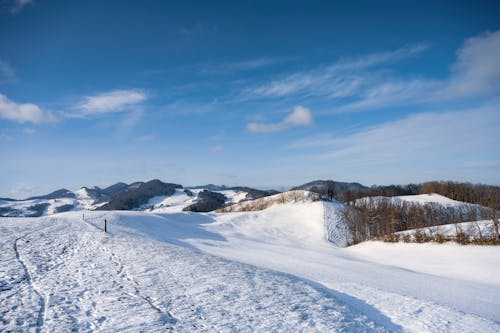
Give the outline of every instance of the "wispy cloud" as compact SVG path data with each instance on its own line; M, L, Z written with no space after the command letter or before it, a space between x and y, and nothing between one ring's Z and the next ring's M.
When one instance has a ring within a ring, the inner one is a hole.
M334 64L307 71L294 73L276 80L247 89L243 94L249 98L276 98L287 96L314 98L315 97L325 98L332 101L330 110L321 112L328 113L340 113L378 110L385 107L412 106L433 103L441 103L453 100L463 100L472 98L494 96L500 92L500 30L482 34L465 40L457 52L457 57L447 78L439 79L428 77L405 77L394 71L391 67L395 62L418 56L429 47L425 44L404 47L394 51L368 55L363 57L340 60Z
M84 116L89 116L110 113L121 112L129 110L130 108L139 104L147 100L148 96L145 91L137 89L131 89L129 90L116 90L86 97L74 107L77 111L77 115Z
M0 83L3 83L11 81L15 79L16 75L14 68L8 63L2 60L0 60Z
M490 33L485 33L478 36L467 39L462 46L457 52L457 60L452 68L453 72L446 91L446 97L450 98L454 98L462 96L472 96L493 94L500 91L500 30Z
M442 97L442 91L445 86L444 82L438 80L424 79L419 79L395 80L397 79L375 83L371 86L365 87L363 91L358 93L354 101L338 105L333 109L332 113L338 113L355 111L374 110L391 105L411 105L424 103L434 101Z
M28 122L35 123L41 123L54 122L58 120L56 116L52 113L48 111L43 110L37 105L30 103L17 103L7 98L8 97L0 93L0 118L1 118L22 123Z
M463 100L468 98L494 96L500 91L500 57L496 56L500 53L500 30L493 33L486 33L466 40L463 45L457 52L457 58L447 79L440 80L427 78L423 78L402 80L394 79L375 81L357 94L355 101L339 105L331 112L335 113L355 111L374 110L389 106L404 105L411 105L434 102L443 102L451 100Z
M19 13L25 6L29 5L34 3L34 0L14 0L10 11L13 14Z
M201 64L196 66L197 70L202 73L211 75L216 74L227 74L239 72L250 71L257 70L270 67L276 65L285 63L295 58L292 57L262 57L260 58L250 59L234 62L225 63L221 64Z
M120 126L120 130L123 131L128 131L136 125L141 119L143 115L143 110L140 108L136 108L133 110L125 114L125 118L121 121Z
M337 98L351 95L358 90L361 84L367 84L366 79L359 71L417 56L428 48L428 44L417 44L410 46L406 46L393 51L370 54L362 57L347 59L342 59L333 64L310 70L293 73L276 80L247 89L243 94L255 97L280 97L295 94L322 95Z
M308 108L301 106L296 106L291 113L279 122L273 123L264 123L252 122L247 125L247 130L253 133L270 133L282 131L286 130L293 127L302 126L309 126L313 125L314 121L313 116L311 112Z
M323 136L304 139L293 144L292 148L316 151L317 156L323 159L329 159L353 165L372 165L396 163L405 165L430 159L437 162L436 157L444 158L451 155L470 158L482 154L500 155L499 141L500 115L496 107L485 107L481 108L441 113L433 112L415 114L403 119L386 123L362 130L343 136Z

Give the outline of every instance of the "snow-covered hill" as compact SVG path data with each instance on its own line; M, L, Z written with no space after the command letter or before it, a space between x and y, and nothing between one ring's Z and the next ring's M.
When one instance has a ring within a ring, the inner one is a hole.
M275 192L269 191L262 191L246 187L229 188L212 185L206 185L207 189L202 186L184 190L181 185L163 183L157 180L147 182L138 182L128 185L124 183L118 183L106 188L93 187L91 188L83 187L73 192L65 189L59 190L44 196L29 198L24 200L0 199L0 216L9 217L39 217L67 211L96 210L111 210L115 209L126 210L144 210L160 212L170 212L181 211L200 201L199 193L205 190L205 193L220 193L223 199L216 208L262 197Z
M446 207L476 207L479 205L476 205L464 202L453 200L449 198L435 193L430 194L408 195L403 196L385 197L382 196L366 197L356 200L355 204L364 203L369 203L376 204L379 202L386 200L396 204L399 202L406 202L410 203L423 205L427 204L431 204L440 205Z
M245 331L390 332L498 332L500 328L499 248L449 245L393 244L370 242L347 248L336 247L332 240L342 241L342 204L318 201L274 205L262 211L202 214L189 212L87 211L83 222L81 212L68 212L40 218L0 218L1 240L0 300L2 317L0 331L139 331ZM101 231L106 218L109 233Z
M237 202L239 203L230 204L218 210L218 212L231 212L252 211L256 211L265 209L275 205L291 203L309 202L313 202L321 200L321 196L318 194L313 192L302 190L293 190L252 200L248 200Z
M417 203L421 204L434 203L439 204L445 206L458 206L466 204L466 203L459 201L453 200L449 198L435 193L430 194L410 195L393 197L396 200L400 200L408 202Z
M469 241L476 240L486 240L495 236L495 230L493 220L483 220L479 221L473 221L449 224L442 225L424 228L415 229L398 232L396 234L400 240L406 235L410 236L409 241L416 241L415 235L420 233L420 237L424 236L428 239L434 240L437 234L441 236L443 241L452 240L456 239L457 233L463 233L464 237Z

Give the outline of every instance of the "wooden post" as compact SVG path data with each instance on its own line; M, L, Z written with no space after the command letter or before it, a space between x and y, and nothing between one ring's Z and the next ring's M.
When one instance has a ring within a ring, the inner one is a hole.
M107 234L107 221L105 218L104 223L104 230Z

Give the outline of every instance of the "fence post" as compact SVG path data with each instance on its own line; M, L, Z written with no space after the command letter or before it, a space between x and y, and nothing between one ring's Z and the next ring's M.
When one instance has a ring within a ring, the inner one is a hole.
M106 234L107 232L107 221L105 218L104 223L104 230Z

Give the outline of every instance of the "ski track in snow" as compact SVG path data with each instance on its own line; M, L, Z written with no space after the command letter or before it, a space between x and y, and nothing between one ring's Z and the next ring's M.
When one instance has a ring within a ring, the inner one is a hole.
M130 332L145 331L149 332L234 331L249 331L386 332L397 326L384 327L322 289L291 276L224 259L155 240L149 237L128 234L114 229L110 218L110 232L106 234L95 226L99 221L85 222L70 213L69 217L57 216L40 219L1 219L2 232L0 238L2 250L11 248L1 253L0 298L1 310L0 331L27 332L67 332L75 330L85 332Z
M18 242L22 239L28 235L24 235L15 239L13 245L14 243L14 249L16 258L18 259L22 267L23 267L25 279L31 288L32 288L39 298L40 306L37 319L37 327L36 332L40 332L44 324L46 313L46 299L48 298L43 296L41 291L33 284L30 272L22 258L19 252L18 247Z
M103 252L109 255L109 259L116 267L116 275L122 279L124 284L132 284L133 293L126 292L132 297L137 297L147 302L151 308L158 312L162 318L162 319L168 326L168 330L172 329L170 325L176 322L176 320L173 316L168 310L162 309L156 303L156 301L149 297L142 294L139 288L139 284L134 277L130 275L125 267L119 258L104 245L100 245ZM81 222L82 222L91 227L91 229L95 229L99 232L102 230L82 219ZM96 242L93 243L96 247L99 246Z

